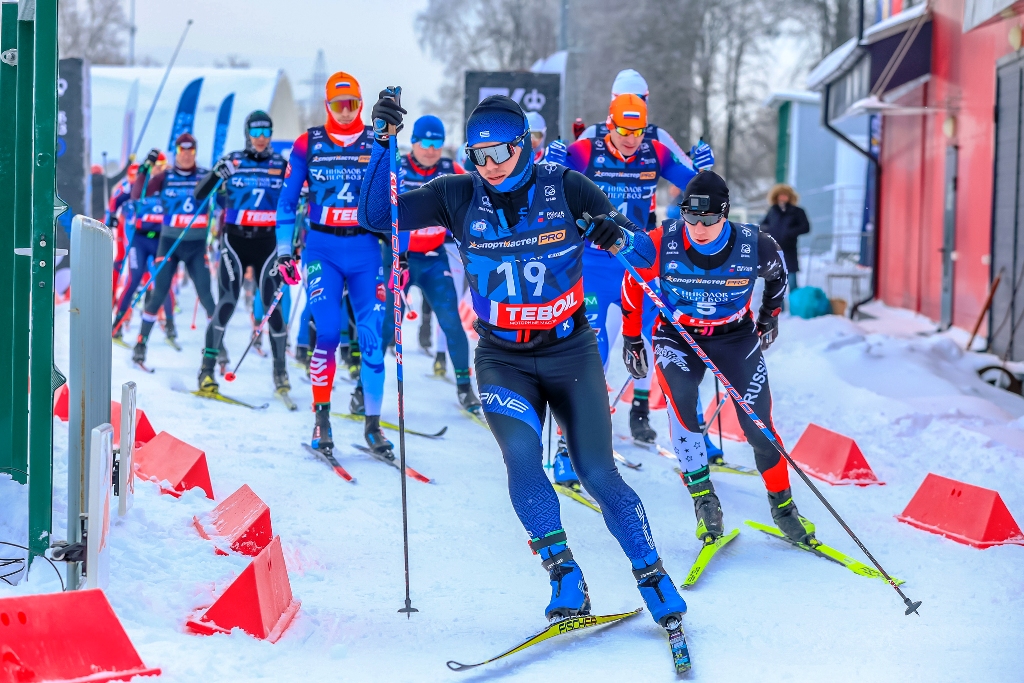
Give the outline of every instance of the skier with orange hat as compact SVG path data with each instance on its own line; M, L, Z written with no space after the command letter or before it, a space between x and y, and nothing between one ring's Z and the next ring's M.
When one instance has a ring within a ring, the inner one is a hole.
M277 265L286 279L297 279L297 264L292 252L296 208L304 182L308 184L308 207L309 229L301 259L307 276L307 300L316 323L317 337L310 361L315 423L310 447L331 457L334 449L330 420L331 400L342 321L342 298L347 289L358 330L362 362L360 374L365 410L364 435L369 448L378 456L394 459L393 445L385 436L379 423L384 384L384 352L381 339L387 289L379 238L358 225L357 211L360 188L374 141L373 130L362 122L363 100L358 80L344 72L337 72L328 79L325 92L326 124L310 128L295 141L277 208Z

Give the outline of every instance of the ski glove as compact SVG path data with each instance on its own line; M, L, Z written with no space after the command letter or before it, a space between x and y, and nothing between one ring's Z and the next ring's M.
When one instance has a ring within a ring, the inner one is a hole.
M779 308L769 311L763 308L759 310L756 326L760 337L760 346L762 351L766 351L776 339L778 335L779 325L779 314L782 310Z
M373 121L382 120L388 125L395 125L396 131L401 131L403 127L403 115L409 113L393 99L393 95L387 90L382 90L379 94L379 100L373 105L371 116ZM385 127L385 132L376 136L378 140L382 142L387 140L388 136Z
M160 151L154 148L150 150L145 159L142 165L148 168L147 169L151 168L157 161L159 157Z
M294 257L290 254L285 254L277 257L275 263L275 267L285 283L289 285L293 285L297 284L301 281L301 277L299 267Z
M234 164L229 160L225 158L222 158L215 164L211 172L223 180L230 178L234 174L235 170Z
M608 214L601 214L592 218L587 216L583 217L591 221L585 229L583 236L601 249L608 250L621 241L623 244L626 240L623 229L616 223L615 219L619 214L613 211Z
M631 376L635 379L641 379L647 376L649 371L648 358L646 350L641 336L631 336L623 335L623 359L627 369Z
M567 146L561 139L551 142L548 147L544 158L544 162L555 163L562 165L566 165L567 159Z
M690 151L690 155L693 166L699 171L710 169L714 165L715 161L714 154L709 144L701 140L698 144L691 147Z

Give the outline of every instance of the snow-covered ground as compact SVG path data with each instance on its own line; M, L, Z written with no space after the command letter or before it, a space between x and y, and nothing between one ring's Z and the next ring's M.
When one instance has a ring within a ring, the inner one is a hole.
M157 431L166 430L206 452L218 501L246 482L271 507L274 531L282 537L293 593L303 604L294 623L276 645L240 633L203 637L185 634L184 622L196 608L209 604L247 564L248 557L220 557L192 528L192 518L214 507L197 489L175 500L145 481L138 485L134 510L113 525L109 599L144 661L169 681L314 680L377 681L533 680L548 679L674 681L666 639L646 615L598 632L568 636L470 673L452 673L444 661L479 662L543 628L548 582L508 501L502 458L490 434L458 413L453 386L428 378L430 359L410 348L406 356L408 424L419 429L449 428L444 440L408 439L409 463L437 481L432 485L408 482L413 605L421 611L408 620L397 614L404 598L398 473L344 446L362 441L361 424L335 421L334 430L341 462L359 481L346 484L298 446L311 432L310 386L292 366L293 396L304 408L291 414L277 401L260 413L207 401L175 391L194 386L204 330L190 331L185 313L179 321L185 351L177 353L154 332L149 359L156 375L133 370L126 350L114 347L113 394L129 378L139 384L139 400ZM920 617L906 617L893 589L741 526L741 536L718 555L695 589L687 593L686 629L694 664L693 681L1021 681L1024 672L1024 548L1013 545L978 551L895 521L928 471L998 490L1020 523L1024 516L1024 399L982 384L973 372L986 358L964 354L949 336L887 335L879 322L871 332L845 319L830 317L807 321L784 318L781 338L769 354L775 424L790 446L811 421L855 438L885 486L821 488L890 573L906 580L905 592L923 603ZM617 439L619 449L644 467L622 473L643 499L666 567L679 583L698 550L691 502L669 461ZM597 513L562 498L563 524L587 578L596 613L624 612L642 604L627 562ZM757 477L714 476L730 527L748 519L771 521L763 488ZM859 559L857 547L794 474L794 497L823 540ZM224 392L251 401L271 400L271 359L252 356ZM0 475L0 540L25 541L24 499L21 488ZM62 537L65 517L67 424L55 421L55 534ZM0 584L0 597L60 590L52 568L40 561L16 588ZM247 341L248 316L239 314L229 330L228 347L236 360ZM67 368L67 304L58 308L57 363ZM753 465L748 445L726 442L728 460ZM395 417L393 364L389 369L385 416ZM335 405L344 410L350 384L338 378ZM615 353L611 383L618 387L626 376ZM628 434L627 411L617 411L616 433ZM666 438L667 418L659 411L653 425ZM192 311L192 291L182 294L182 311Z

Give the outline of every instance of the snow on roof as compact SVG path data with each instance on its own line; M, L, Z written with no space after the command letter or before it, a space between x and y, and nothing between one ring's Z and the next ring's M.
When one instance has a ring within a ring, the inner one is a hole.
M908 29L910 23L916 20L923 15L929 14L927 2L922 2L916 6L900 12L867 28L864 33L861 45L869 45Z
M813 91L799 90L786 90L772 92L768 98L762 104L762 106L774 108L780 106L783 102L792 101L809 104L820 104L821 94Z
M844 68L848 61L857 51L857 37L850 39L820 61L808 74L805 85L808 90L817 90L834 74Z
M287 76L281 69L227 69L192 67L174 67L170 73L139 147L139 153L144 155L151 148L166 149L179 97L187 84L199 77L204 78L196 111L194 133L198 142L197 162L202 166L210 166L216 116L221 102L231 92L235 97L224 152L244 147L243 121L254 108L267 111L274 118L274 139L292 141L300 134L297 108ZM133 137L137 140L165 70L161 67L130 67L92 66L90 72L91 103L91 159L94 164L102 164L102 152L107 152L109 159L116 160L120 155L124 114L133 82L138 82L138 94Z

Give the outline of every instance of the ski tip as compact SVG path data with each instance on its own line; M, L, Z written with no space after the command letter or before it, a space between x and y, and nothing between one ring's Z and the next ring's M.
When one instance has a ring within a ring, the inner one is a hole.
M446 662L446 666L453 671L462 671L467 670L479 665L470 665L462 664L451 660Z
M335 473L340 477L346 481L352 483L356 483L355 478L351 476L348 472L339 466L333 468Z
M418 481L429 484L434 482L433 480L420 473L406 465L406 472L409 476Z

